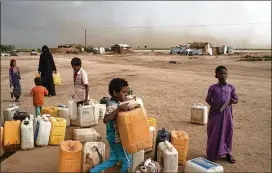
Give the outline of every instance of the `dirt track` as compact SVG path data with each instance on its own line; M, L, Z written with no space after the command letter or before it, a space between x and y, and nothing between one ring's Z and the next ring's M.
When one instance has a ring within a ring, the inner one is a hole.
M257 62L243 62L234 57L224 56L216 58L214 57L198 57L195 59L189 59L185 56L155 55L141 53L123 56L97 55L78 55L83 61L83 68L88 72L89 78L91 97L97 100L104 96L108 95L107 89L109 81L114 77L122 77L126 78L133 89L134 93L142 98L148 114L157 118L159 128L164 127L170 130L185 130L189 135L189 144L188 159L190 159L201 156L205 157L206 139L206 126L190 124L190 106L194 103L204 103L209 85L217 82L214 76L214 69L219 65L224 65L228 68L229 74L228 82L236 86L237 93L239 97L239 104L234 106L234 125L233 154L237 161L237 164L232 165L223 160L218 161L224 168L226 172L271 172L271 61ZM46 148L36 148L30 151L20 151L1 163L1 171L22 172L22 167L28 166L26 172L55 172L57 167L58 147L48 147L49 155ZM56 88L57 92L57 97L46 98L45 105L56 105L62 103L67 104L68 96L73 92L72 77L72 70L70 66L70 60L75 55L54 55L56 65L61 74L63 85ZM21 99L21 110L33 113L32 98L28 96L31 88L33 87L33 74L37 69L38 61L38 57L34 57L22 55L17 58L17 64L21 71L22 75L22 79L23 93ZM12 103L9 93L8 82L8 71L10 58L2 57L1 62L1 113L8 104ZM103 141L105 141L105 126L101 123L95 128L100 132L103 137ZM68 129L66 138L71 139L71 128ZM32 164L39 161L32 160L33 156L40 160L41 164ZM168 64L169 60L175 60L178 64ZM182 166L179 171L183 171ZM42 160L46 160L45 164Z

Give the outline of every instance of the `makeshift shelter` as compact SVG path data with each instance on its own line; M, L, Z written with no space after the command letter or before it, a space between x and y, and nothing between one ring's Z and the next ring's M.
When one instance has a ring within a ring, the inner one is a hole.
M206 54L212 55L212 48L211 43L205 42L206 43L200 42L194 42L188 46L192 49L201 49L203 54L208 55Z
M132 47L126 44L117 44L113 46L112 45L111 49L113 52L121 54L126 53L133 52L133 51Z
M96 47L94 48L93 49L93 53L96 54L105 54L105 48L103 47Z
M178 45L175 47L171 47L170 52L170 54L184 54L186 51L187 46L182 45Z
M223 45L222 47L223 49L223 54L227 54L227 47Z
M234 54L234 48L230 47L227 47L227 53L230 54Z

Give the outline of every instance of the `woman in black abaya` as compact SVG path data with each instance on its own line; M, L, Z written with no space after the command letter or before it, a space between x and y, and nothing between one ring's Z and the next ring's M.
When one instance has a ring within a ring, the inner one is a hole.
M56 95L55 88L53 80L53 72L55 72L56 74L57 71L53 58L52 54L50 53L49 49L45 44L42 48L42 52L40 56L39 65L38 71L41 73L42 85L43 86L48 90L49 96L54 96Z

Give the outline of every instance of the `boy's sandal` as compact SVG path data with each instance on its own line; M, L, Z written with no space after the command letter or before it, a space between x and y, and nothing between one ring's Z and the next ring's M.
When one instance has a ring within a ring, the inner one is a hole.
M226 157L228 161L229 162L233 164L237 162L236 161L233 157L234 156L228 155Z

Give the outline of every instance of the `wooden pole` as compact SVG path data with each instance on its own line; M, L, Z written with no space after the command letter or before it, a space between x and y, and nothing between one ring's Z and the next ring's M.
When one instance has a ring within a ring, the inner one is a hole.
M86 48L86 28L85 30L85 50Z

